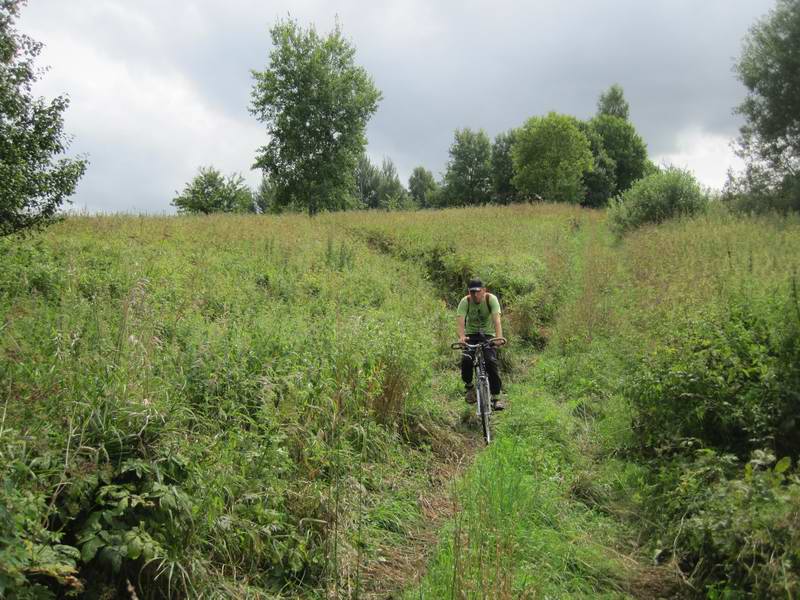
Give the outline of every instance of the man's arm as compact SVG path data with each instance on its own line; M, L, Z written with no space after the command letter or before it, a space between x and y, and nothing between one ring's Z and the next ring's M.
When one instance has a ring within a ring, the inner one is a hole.
M457 322L458 338L462 343L466 343L467 339L465 333L465 317L458 314L457 318Z
M494 325L495 333L495 337L503 337L502 331L501 316L499 312L497 312L492 314L492 318Z

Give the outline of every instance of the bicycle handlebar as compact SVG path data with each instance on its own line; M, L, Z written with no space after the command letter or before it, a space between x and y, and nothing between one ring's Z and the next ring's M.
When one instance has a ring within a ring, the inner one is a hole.
M498 347L505 345L508 343L507 339L503 337L494 337L485 342L482 342L478 344L472 344L457 342L451 344L451 349L474 349L482 345L492 345Z

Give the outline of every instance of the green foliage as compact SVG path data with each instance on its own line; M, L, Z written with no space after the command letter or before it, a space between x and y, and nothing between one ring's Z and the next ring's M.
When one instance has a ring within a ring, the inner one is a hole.
M745 119L738 142L738 153L746 162L745 171L739 174L730 173L723 198L735 211L761 213L774 210L782 212L800 210L800 178L797 174L800 167L800 103L800 77L797 66L800 55L800 3L796 0L778 0L774 10L752 27L744 41L742 54L735 66L738 77L748 90L748 95L736 109Z
M371 209L381 209L385 210L409 208L413 207L412 200L400 182L393 161L385 157L380 168L372 164L367 155L363 154L359 159L355 175L357 199L361 207Z
M608 210L608 223L612 231L619 236L645 225L662 223L670 219L701 214L708 208L708 198L690 172L674 167L668 167L662 171L639 180L629 189L611 203Z
M611 87L600 95L597 105L597 115L608 115L628 120L629 116L629 103L625 100L623 89L620 85L615 83L610 86Z
M617 191L623 193L631 187L635 181L643 177L647 168L647 150L644 142L630 122L620 117L607 114L599 114L590 121L592 128L600 134L605 151L616 166L614 176Z
M0 490L0 596L11 599L20 598L52 599L56 597L46 583L53 583L63 586L64 591L75 592L82 591L83 585L76 577L79 552L75 547L61 543L63 534L49 530L46 525L49 513L46 494L28 489L21 489L25 479L19 476L25 467L24 463L16 458L23 443L14 431L2 431L3 437L0 455L3 459L2 474L2 486Z
M602 137L594 128L591 122L581 121L577 123L580 130L589 142L593 160L593 169L583 172L583 180L586 190L586 194L581 204L587 207L595 208L604 207L615 194L616 190L616 163L605 150Z
M657 535L662 544L654 548L657 559L671 558L681 563L692 575L693 584L710 598L794 597L800 589L800 556L797 551L800 540L800 480L792 470L792 462L787 456L776 462L775 455L768 451L755 449L744 465L731 456L701 448L693 457L674 459L662 467L651 485L660 492L653 497L650 508L658 524Z
M800 2L796 0L778 0L775 7L768 16L755 24L745 39L742 54L736 65L737 75L748 90L748 95L737 110L747 121L741 130L743 151L765 161L779 174L796 173L800 162L800 71L797 67L800 60Z
M0 237L52 223L62 205L73 193L87 166L86 159L56 158L65 153L69 144L69 138L63 131L63 114L69 103L66 97L60 96L49 102L34 96L31 90L41 73L33 64L43 45L16 30L14 25L25 0L1 0L0 5Z
M432 173L428 170L421 166L414 168L410 177L408 187L411 197L419 208L432 208L436 206L436 195L439 187Z
M514 171L513 183L520 192L529 196L538 195L549 201L558 202L581 203L584 197L583 174L594 168L590 144L586 137L580 130L575 119L571 117L552 112L545 117L534 117L528 120L522 128L518 130L512 152Z
M171 203L182 213L191 213L208 214L220 212L255 212L256 206L251 190L247 187L242 176L237 174L231 174L226 178L216 169L212 167L201 167L198 173L185 187L182 193L175 197ZM260 189L260 193L269 193L269 188ZM264 204L268 198L262 198L260 203ZM266 185L262 180L262 188Z
M281 212L282 206L277 199L277 190L275 184L267 177L263 176L257 189L253 193L253 204L256 211L262 214L277 213Z
M513 129L497 135L492 145L491 159L493 196L494 203L507 204L513 200L516 194L516 190L513 185L513 169L512 148L516 139L516 130Z
M311 216L322 210L335 210L347 206L357 162L364 149L366 123L376 110L381 95L364 69L354 64L355 48L344 37L338 24L328 36L320 36L313 27L304 30L293 20L277 22L271 30L273 46L268 67L263 72L253 71L255 82L252 93L251 112L266 125L270 141L260 149L255 163L277 186L277 197L281 203L295 203L306 208Z
M397 495L417 497L426 480L413 470L429 461L431 444L445 446L444 411L431 401L431 365L437 362L443 307L417 269L374 254L344 231L354 223L291 216L269 217L213 215L206 219L105 217L70 219L34 240L0 240L0 513L0 577L7 597L30 597L41 587L42 597L59 597L85 583L88 596L120 595L129 579L139 597L248 596L310 593L363 571L376 549L355 560L358 542L377 548L387 534L380 526L358 535L351 525L372 509L390 511ZM344 493L354 485L370 486L361 498Z
M466 128L462 130L456 130L454 140L449 150L450 159L447 165L444 177L444 193L448 206L460 206L484 204L490 200L492 180L491 153L491 145L488 137L483 130L475 131Z
M762 214L772 212L777 212L785 214L791 211L800 211L800 176L791 173L783 174L761 161L755 160L751 157L742 173L729 173L722 195L722 201L733 211L746 214Z
M408 193L402 185L397 174L396 168L393 162L390 158L384 158L381 166L380 173L379 183L377 191L378 203L378 207L384 209L410 209L416 207Z
M635 431L642 449L674 448L687 438L697 439L704 446L745 458L754 449L771 445L781 454L797 455L800 450L798 443L798 404L795 386L800 380L795 362L800 355L800 320L790 302L781 310L783 331L772 331L768 320L762 316L762 307L734 304L721 314L701 315L680 326L644 363L636 366L636 373L629 381L627 394L637 411Z

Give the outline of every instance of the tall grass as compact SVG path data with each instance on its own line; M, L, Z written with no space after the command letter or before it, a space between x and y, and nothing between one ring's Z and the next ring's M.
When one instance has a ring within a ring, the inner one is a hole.
M444 308L418 273L371 252L330 225L299 218L161 218L103 217L72 219L29 241L3 241L0 287L3 333L0 351L4 514L30 515L4 529L3 585L63 589L81 586L78 576L98 594L133 581L142 597L261 593L293 586L326 587L343 577L341 558L357 545L351 526L367 503L393 502L377 493L383 479L396 481L402 493L412 449L439 435L447 437L445 413L431 400L430 381L439 343L432 337ZM368 464L382 464L371 493L357 501L342 490L369 471Z

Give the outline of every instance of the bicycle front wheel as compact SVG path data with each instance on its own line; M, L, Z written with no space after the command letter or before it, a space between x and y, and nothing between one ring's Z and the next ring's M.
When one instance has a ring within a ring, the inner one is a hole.
M491 410L490 401L490 389L487 381L482 381L479 386L480 417L485 441L487 445L491 442L492 437L490 421Z

